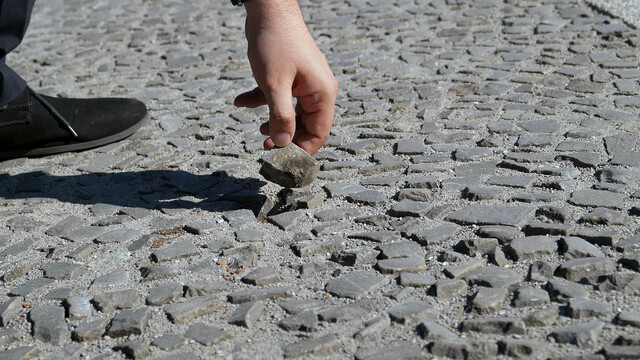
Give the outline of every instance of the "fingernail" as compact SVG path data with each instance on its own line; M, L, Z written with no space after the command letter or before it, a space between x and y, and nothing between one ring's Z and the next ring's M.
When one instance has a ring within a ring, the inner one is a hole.
M291 140L291 135L285 132L281 132L283 133L278 133L271 137L275 145L280 146L285 146L289 144Z

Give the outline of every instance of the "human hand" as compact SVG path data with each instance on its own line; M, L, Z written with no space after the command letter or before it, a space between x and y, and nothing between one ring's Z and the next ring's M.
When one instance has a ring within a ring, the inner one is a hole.
M335 104L338 88L337 83L324 55L320 51L308 31L296 0L250 0L245 3L247 14L245 33L248 41L248 55L254 77L259 87L237 96L234 102L236 106L252 108L267 104L269 108L269 121L260 127L261 134L270 136L264 143L265 149L271 149L275 146L286 146L292 141L312 155L327 141L333 121ZM294 110L292 97L296 97L297 103Z

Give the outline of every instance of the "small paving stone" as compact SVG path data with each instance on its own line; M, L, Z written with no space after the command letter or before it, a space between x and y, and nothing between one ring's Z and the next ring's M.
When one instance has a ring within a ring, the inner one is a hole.
M422 272L426 270L426 264L424 256L419 254L400 258L383 259L378 261L376 266L379 271L384 274L392 274L396 275L405 272L409 272L418 273Z
M365 249L361 250L341 251L331 254L331 260L345 266L352 266L364 264L370 264L375 262L380 252L376 250L370 249Z
M200 297L196 297L190 298L180 303L171 304L164 307L163 310L166 314L171 322L175 324L182 324L200 316L212 313L225 307L225 302L221 300L216 296L202 296Z
M65 312L63 308L55 306L46 305L42 305L31 310L29 314L29 319L32 324L32 329L31 331L35 339L55 345L60 345L67 341L70 335L65 323Z
M583 228L585 229L580 229L574 232L573 235L582 238L591 243L595 245L608 246L614 246L617 242L621 235L620 231L614 230L602 230L604 231L588 228Z
M482 259L483 260L472 260L453 265L446 266L444 270L444 274L449 277L455 279L463 277L476 271L486 265L486 260Z
M20 338L19 334L17 330L13 328L6 328L8 329L0 330L0 346L5 346L10 344L14 342Z
M449 215L445 220L455 222L464 225L503 225L521 227L533 217L535 209L531 207L521 206L499 206L472 204Z
M478 236L497 239L502 244L507 243L518 237L522 236L522 232L518 229L514 227L509 226L495 225L480 226L476 232Z
M65 305L67 316L70 320L79 320L91 316L92 312L91 301L91 297L76 296L72 296L65 299Z
M418 332L422 338L428 341L445 340L457 340L458 336L454 333L449 330L445 327L435 323L431 322L421 322L417 327Z
M408 199L403 199L393 206L389 211L389 215L396 217L412 216L413 217L423 217L432 209L431 205L420 201L416 201Z
M549 349L548 345L540 342L522 339L503 339L498 342L498 346L501 353L509 357L520 358L542 357L546 356Z
M101 288L108 288L116 286L121 285L127 284L129 280L128 272L122 269L118 269L113 271L109 273L96 278L91 285L91 289L93 290Z
M288 317L281 321L278 325L283 329L287 331L300 331L311 332L317 330L318 324L318 317L316 313L312 311L306 311Z
M385 259L392 258L399 258L408 257L414 255L424 255L424 251L420 245L414 242L410 241L406 241L404 242L397 242L378 245L376 249L380 250L380 254L381 258Z
M302 340L289 345L284 348L284 358L295 358L307 355L316 356L329 356L339 351L340 347L340 343L335 335L326 335L321 337Z
M72 332L72 337L74 341L83 342L88 342L99 339L105 334L108 325L111 319L107 318L103 318L101 319L96 319L88 320L84 322L79 324Z
M531 264L529 273L530 281L545 282L553 277L558 265L554 263L546 261L536 261Z
M554 323L559 316L559 312L558 308L554 307L549 307L536 311L526 316L523 320L528 327L543 326L548 326Z
M269 267L265 267L254 270L242 278L242 281L248 284L256 285L261 286L275 283L280 281L278 274L275 270Z
M0 352L0 358L8 360L28 360L36 358L41 352L39 348L35 346L20 346L22 347L17 347L9 350L5 350Z
M434 276L429 274L417 274L404 272L400 274L400 279L399 281L402 286L413 287L429 287L435 284L436 280Z
M141 359L145 358L150 355L150 350L148 346L139 342L135 341L129 341L122 343L120 343L113 347L113 350L122 352L127 358L136 359Z
M587 298L587 293L583 286L568 281L556 279L550 279L546 286L547 290L552 301L561 302L568 302L568 300L578 298Z
M174 244L160 248L154 251L151 255L152 259L157 262L162 262L196 255L200 252L193 244L191 240L185 240Z
M367 350L363 350L356 352L355 357L356 360L382 360L392 358L405 360L412 359L426 359L427 355L423 350L407 341L400 341L396 343L389 344L381 348Z
M20 314L22 307L22 297L11 297L4 303L0 304L0 326L6 327Z
M620 259L620 263L624 265L637 272L640 272L640 251L635 253L625 255Z
M389 282L384 276L368 271L355 271L340 276L328 282L326 286L327 291L332 294L339 297L358 298L370 292L374 291Z
M278 304L288 313L296 315L305 312L318 310L328 306L324 301L316 300L291 300L286 302Z
M185 333L185 337L193 340L205 346L211 346L231 338L231 334L221 329L214 327L205 325L200 323L196 323L188 328Z
M471 311L480 314L488 314L496 312L501 309L509 294L508 290L503 288L491 288L479 287L478 290L471 301Z
M471 256L481 256L485 254L491 250L499 245L498 239L488 238L479 238L477 239L473 239L461 240L454 246L454 250L460 253L465 254Z
M523 321L518 319L504 318L488 318L484 319L474 319L464 320L460 326L461 331L464 332L472 331L486 333L509 334L519 334L521 335L526 333L526 327Z
M169 333L160 336L155 339L151 342L151 345L166 351L175 349L185 344L185 339L181 336Z
M174 277L178 275L178 271L174 268L167 266L157 265L159 266L146 266L140 267L140 271L144 281L150 281L168 278Z
M475 201L488 200L495 199L499 199L504 195L504 190L500 188L495 187L473 186L468 186L463 191L465 196L468 200Z
M383 204L387 200L385 196L381 193L375 190L366 190L358 192L347 195L347 199L349 202L361 204L375 207Z
M175 282L172 282L149 289L145 302L148 305L157 306L166 304L174 301L182 296L183 292L183 286L179 283Z
M556 342L564 344L573 344L580 348L591 348L597 346L598 337L604 327L604 323L599 321L592 321L588 322L582 323L562 327L554 330L549 336L555 339Z
M507 251L515 260L520 261L538 258L557 253L557 243L553 238L545 236L531 236L514 239L507 248Z
M77 216L73 215L69 215L57 223L55 224L45 231L45 235L53 236L62 237L70 231L76 229L80 227L84 224L84 220Z
M93 301L97 310L107 313L122 309L130 309L142 305L142 296L136 289L129 289L127 290L115 291L94 296Z
M601 351L605 358L606 359L631 359L635 358L640 351L640 346L632 346L610 345L605 345Z
M94 226L85 226L70 231L60 236L63 238L75 242L81 242L92 241L107 231L106 227Z
M54 263L46 263L42 265L45 277L52 279L59 280L66 280L75 279L82 275L86 271L86 267L82 265L71 263L59 262Z
M599 248L580 238L576 237L565 237L559 240L558 244L560 251L567 260L588 257L606 257L599 249Z
M151 309L147 307L143 307L143 308L127 310L123 310L117 314L112 320L107 330L106 334L114 338L128 336L132 334L136 334L139 335L144 333L150 316L151 316Z
M567 224L562 224L539 222L535 221L528 224L525 231L528 236L537 235L570 235L574 230L574 226Z
M636 235L629 238L627 238L617 242L615 245L616 251L622 252L625 253L632 252L640 250L640 235Z
M433 342L430 349L431 353L435 356L457 359L484 359L497 357L499 349L497 343L493 342L468 341L464 340L458 340L440 339Z
M228 301L234 304L239 304L252 301L271 299L276 300L274 299L286 298L294 296L296 288L292 286L281 286L279 287L275 287L259 289L245 290L234 292L227 295Z
M423 139L403 139L396 144L396 148L395 153L398 155L417 155L425 153L426 149L425 144Z
M457 225L449 223L446 223L441 225L426 229L418 229L410 232L409 237L414 241L422 245L434 245L439 244L456 236L462 229Z
M272 150L267 158L265 158L259 173L268 180L287 188L297 188L306 186L311 184L315 179L319 170L319 165L316 160L299 147L293 143L283 148Z
M285 231L291 231L306 218L306 213L300 209L295 211L287 212L280 214L274 215L267 217L268 221L279 227L281 229Z
M141 234L139 230L122 228L110 231L99 235L95 237L94 242L98 244L119 243L128 243L135 240L139 238Z
M514 300L513 302L515 307L533 307L541 305L546 305L550 303L549 293L543 289L539 289L530 287L516 289Z
M363 318L372 311L374 306L373 301L369 300L364 300L359 302L351 304L340 305L327 308L318 312L318 319L325 322L332 323L344 322L363 319Z
M621 194L600 190L577 190L571 193L569 200L570 203L577 206L592 207L600 207L617 209L621 209L625 196Z
M36 278L31 280L30 280L24 284L17 287L10 291L8 295L11 296L19 296L26 297L31 294L55 282L55 280L46 278Z
M571 281L580 281L584 278L592 278L613 273L616 269L615 264L606 258L597 258L589 257L587 258L583 258L570 260L560 265L556 271L559 276Z
M387 329L390 326L391 322L389 317L385 315L374 318L364 323L364 328L354 334L354 338L359 341L371 341L375 340L381 336L383 331Z
M468 288L467 284L464 280L460 279L442 279L437 281L435 285L434 285L436 297L441 301L446 301L452 299L461 295L467 292Z
M617 324L621 326L630 326L638 328L640 328L640 312L636 311L621 311L617 316Z
M258 320L265 306L262 301L256 301L254 302L244 303L238 307L232 316L228 319L228 323L236 325L243 326L249 329L253 327Z
M302 257L311 256L317 254L324 254L342 250L345 245L344 239L338 236L334 236L332 237L325 237L321 242L315 241L301 241L297 242L291 246L292 250L299 256Z
M511 269L496 267L490 266L492 267L485 267L465 276L464 279L471 285L483 286L493 288L505 288L511 290L515 289L521 281L520 275Z
M569 299L567 309L567 313L569 317L576 319L580 319L611 314L613 310L612 305L608 303L605 303L589 299L575 298L577 299Z
M433 321L437 318L437 314L433 307L427 303L422 301L413 301L411 302L403 303L388 309L388 313L392 321L407 325L416 324L420 322L428 320Z
M627 224L631 219L625 215L621 212L605 208L596 208L587 214L582 216L579 220L580 222L593 224L612 225L622 225Z

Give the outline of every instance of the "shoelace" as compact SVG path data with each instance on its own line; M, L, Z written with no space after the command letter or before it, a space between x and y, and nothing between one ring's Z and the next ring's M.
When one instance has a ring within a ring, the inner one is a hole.
M48 102L40 95L29 86L27 85L28 89L31 93L52 115L57 121L71 133L74 137L78 137L78 135L65 118Z

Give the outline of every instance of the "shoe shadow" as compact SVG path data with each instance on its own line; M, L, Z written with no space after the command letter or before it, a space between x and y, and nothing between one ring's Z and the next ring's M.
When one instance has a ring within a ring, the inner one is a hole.
M14 175L0 174L0 198L11 199L51 198L63 202L87 205L91 205L99 203L119 206L160 210L170 214L174 211L194 209L209 211L225 211L241 209L251 209L256 215L268 198L258 190L267 183L256 178L236 178L222 171L215 172L211 175L197 175L181 170L148 170L139 172L97 173L63 176L51 175L38 171Z

